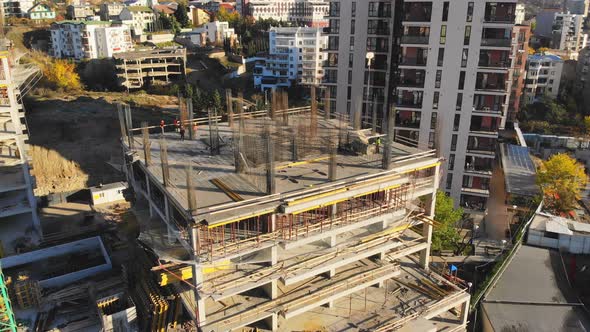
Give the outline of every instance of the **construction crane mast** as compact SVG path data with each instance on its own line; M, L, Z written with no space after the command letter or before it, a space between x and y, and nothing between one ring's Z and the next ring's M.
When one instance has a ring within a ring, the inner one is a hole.
M10 300L8 294L8 290L5 281L4 276L0 266L0 332L17 332L17 327L14 314L12 308Z

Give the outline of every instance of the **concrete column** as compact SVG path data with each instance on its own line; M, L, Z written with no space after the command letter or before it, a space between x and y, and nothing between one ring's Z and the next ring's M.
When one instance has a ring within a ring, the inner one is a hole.
M164 195L164 206L165 212L164 210L165 217L165 221L168 225L170 223L169 208L169 204L168 199L166 195Z
M428 246L426 249L420 252L420 264L423 269L429 270L430 255L432 235L433 229L432 225L423 223L423 227L422 236L427 240ZM425 214L431 218L433 218L435 214L435 208L436 194L439 186L439 182L440 164L435 167L434 183L433 186L433 193L427 197L425 204Z
M461 324L466 325L467 323L469 312L469 301L467 301L461 304L459 319L460 317Z
M265 319L264 320L265 324L267 324L268 328L272 331L277 331L278 329L278 317L276 313L273 313L271 316Z
M198 324L201 326L206 323L206 319L205 300L201 296L197 289L194 289L195 297L197 304L197 308L195 308L198 312ZM201 267L195 264L193 267L193 280L195 287L203 284L204 279Z
M269 296L269 298L274 300L275 299L278 297L278 293L277 280L274 280L270 282L261 286L262 290Z
M152 205L151 194L151 186L150 182L149 177L146 172L145 179L146 177L146 186L147 198L149 209L149 214L150 218L153 218L154 214L153 203Z

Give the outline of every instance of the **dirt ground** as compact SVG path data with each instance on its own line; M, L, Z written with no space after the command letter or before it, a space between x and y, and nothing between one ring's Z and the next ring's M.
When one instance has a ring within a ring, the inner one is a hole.
M134 126L139 126L142 120L154 125L163 119L169 124L178 114L175 97L146 95L130 97L123 93L87 93L59 98L45 98L30 96L25 102L33 165L32 173L36 176L37 188L34 192L38 195L45 195L51 193L68 192L103 183L109 183L122 179L122 174L108 163L121 164L122 153L119 143L120 131L116 105L118 101L130 102L132 109Z

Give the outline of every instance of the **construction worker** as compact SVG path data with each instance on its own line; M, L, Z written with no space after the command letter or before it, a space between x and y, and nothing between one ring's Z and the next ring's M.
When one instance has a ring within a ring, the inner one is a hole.
M175 117L174 123L175 131L178 132L180 131L180 123L178 119L176 118Z
M163 120L160 121L160 126L162 134L164 134L165 121Z
M380 153L381 138L379 137L378 137L375 142L376 146L376 153Z
M185 131L185 130L184 126L180 126L179 130L180 136L180 140L183 141L184 141Z

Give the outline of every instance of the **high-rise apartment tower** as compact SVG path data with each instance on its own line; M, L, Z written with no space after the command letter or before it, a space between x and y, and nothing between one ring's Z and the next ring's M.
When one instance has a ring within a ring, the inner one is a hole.
M445 160L441 189L447 192L469 212L484 212L489 194L489 186L499 130L505 125L512 79L512 64L517 41L513 36L517 1L470 1L464 0L442 1L405 1L397 0L375 1L334 0L330 2L328 36L328 58L325 69L324 84L330 90L334 111L350 114L352 118L361 119L364 127L373 126L373 113L379 129L388 112L395 112L395 140L423 148L437 148Z

